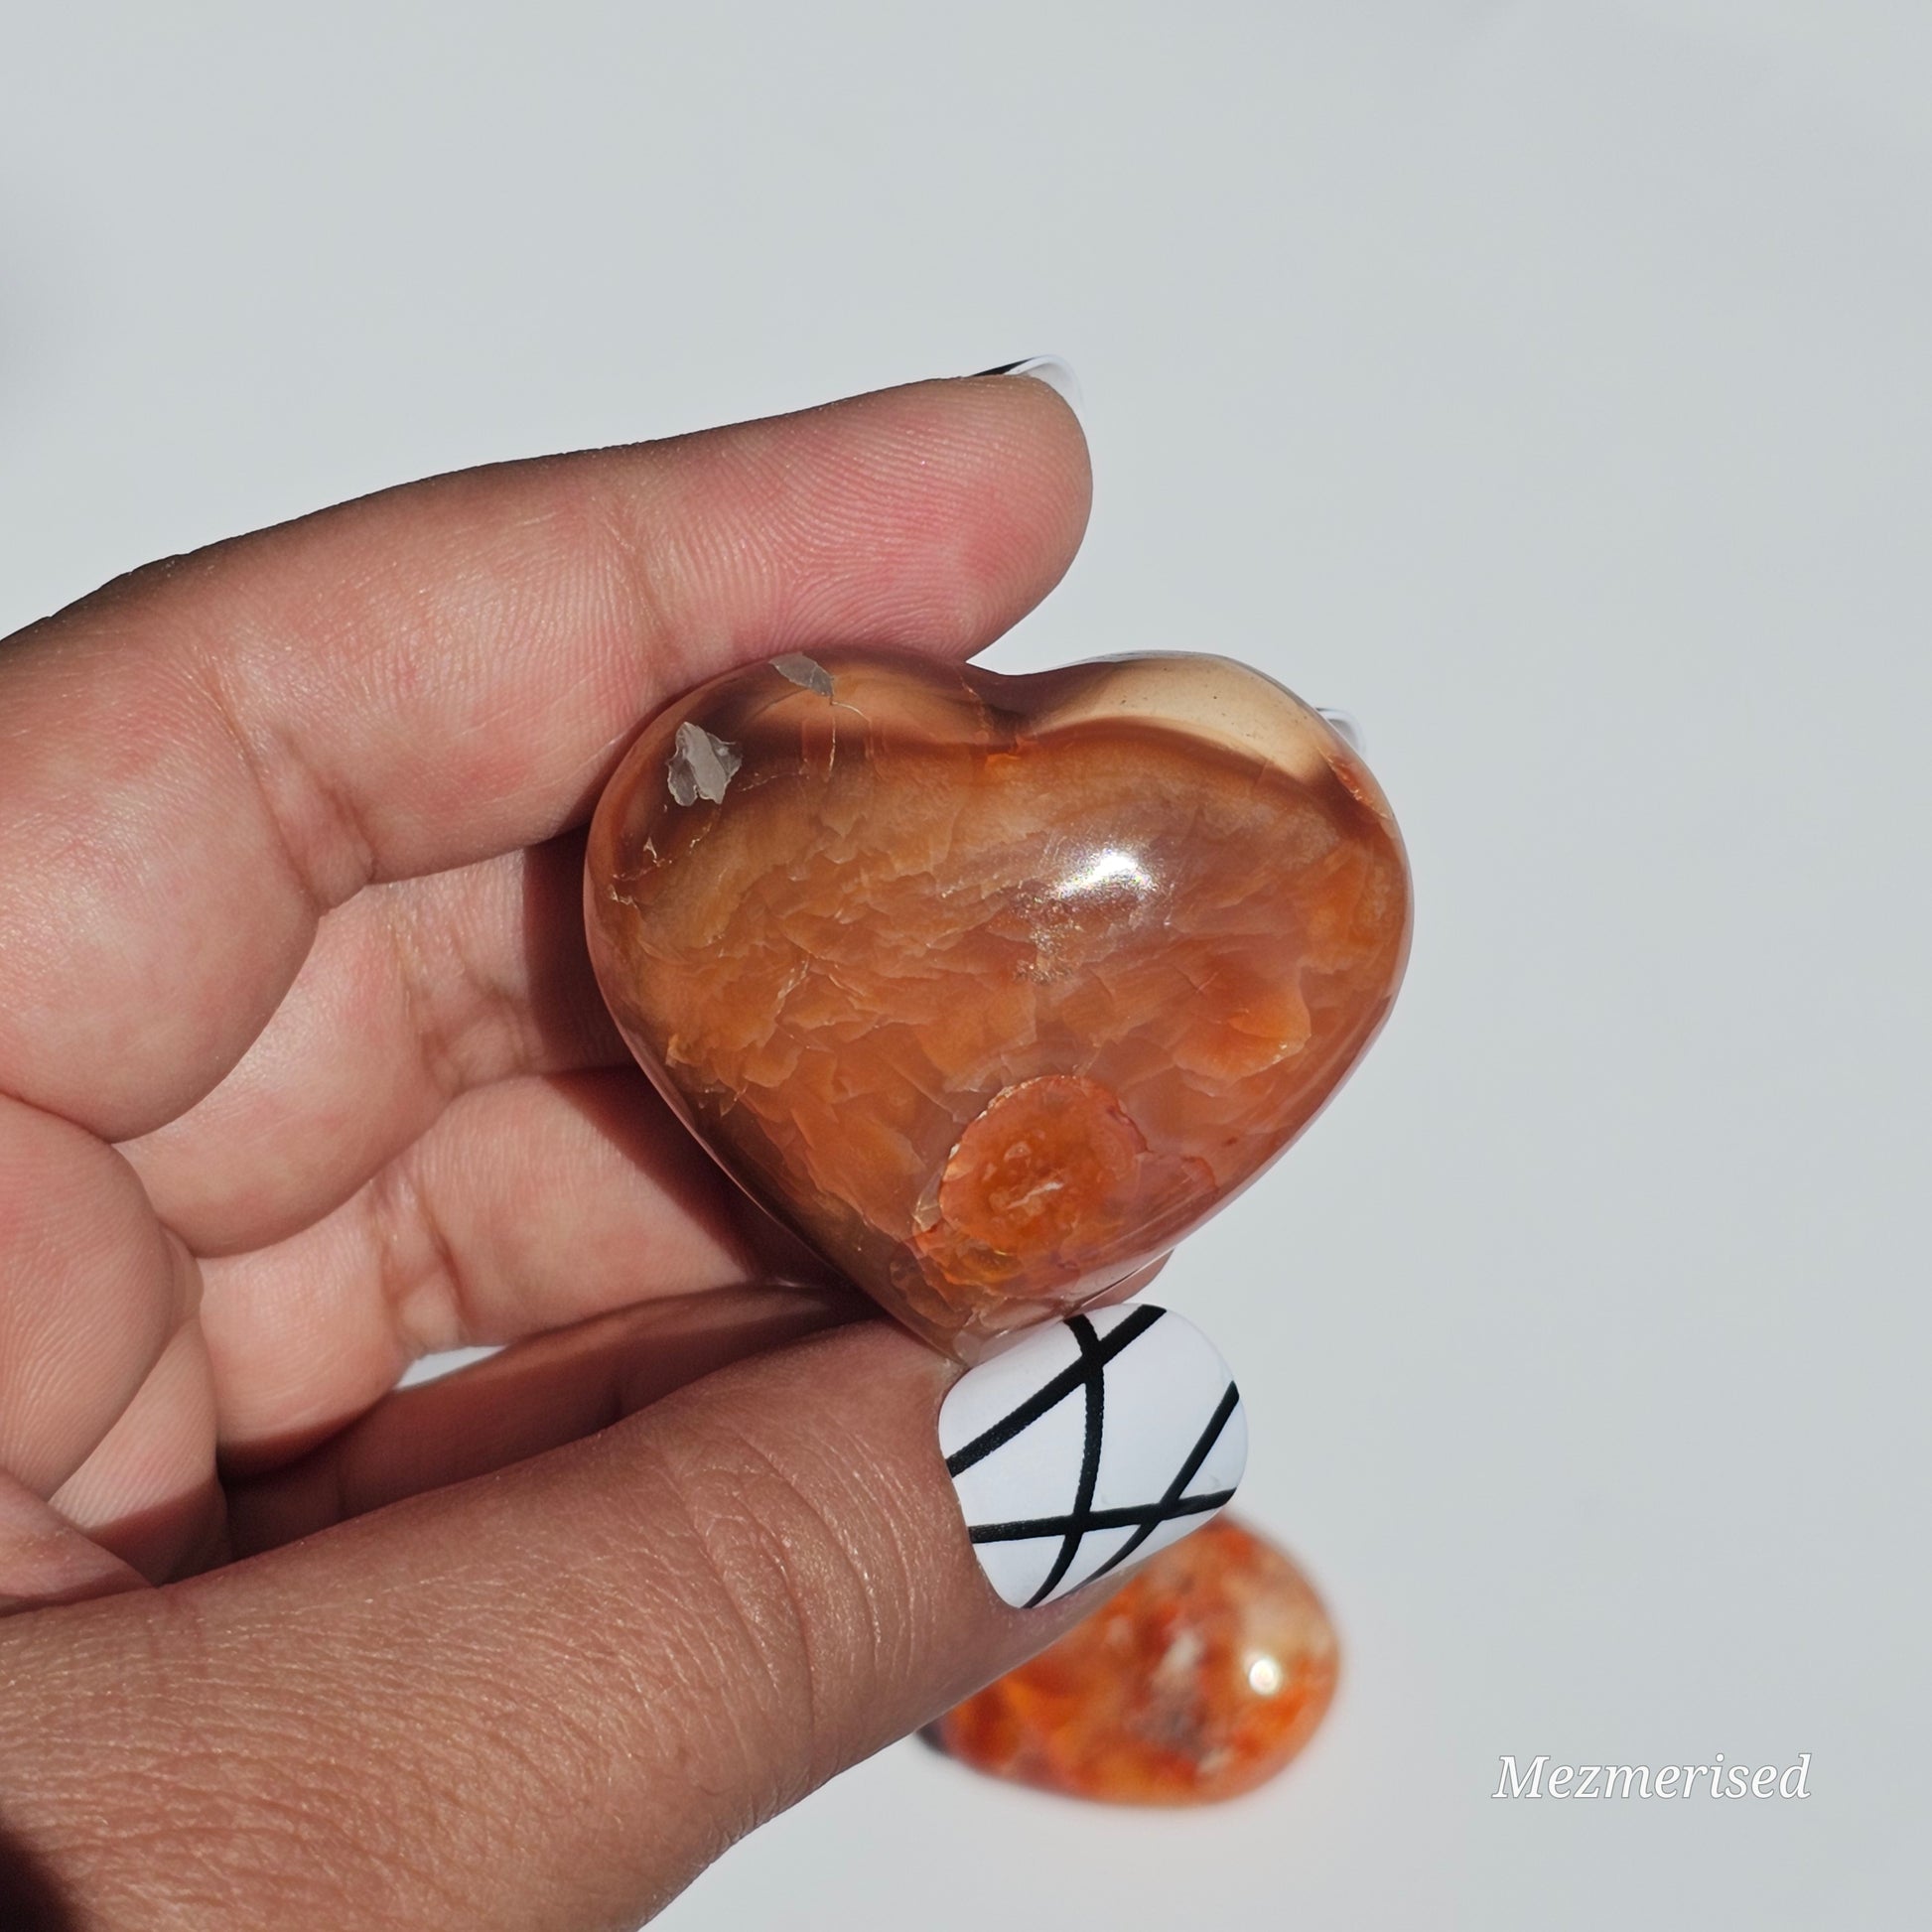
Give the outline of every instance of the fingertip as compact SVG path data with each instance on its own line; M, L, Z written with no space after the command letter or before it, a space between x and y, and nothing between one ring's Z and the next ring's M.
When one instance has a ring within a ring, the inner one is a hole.
M829 426L836 439L848 439L855 469L852 502L885 517L879 557L901 546L908 565L896 595L881 584L883 606L901 602L913 623L903 636L874 638L968 652L983 648L1044 598L1064 577L1080 547L1090 517L1093 483L1089 448L1080 418L1061 391L1043 380L978 377L929 379L868 393L781 422Z

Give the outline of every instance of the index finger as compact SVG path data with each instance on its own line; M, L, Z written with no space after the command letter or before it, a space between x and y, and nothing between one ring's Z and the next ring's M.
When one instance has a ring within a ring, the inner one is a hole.
M119 1140L170 1120L214 1085L264 1024L302 964L320 914L371 881L442 870L546 838L584 813L621 744L643 716L677 691L744 659L841 640L970 652L999 633L1058 581L1079 541L1089 500L1085 446L1070 411L1038 381L994 379L916 384L786 417L646 445L461 473L374 496L136 574L13 639L0 661L0 1090Z

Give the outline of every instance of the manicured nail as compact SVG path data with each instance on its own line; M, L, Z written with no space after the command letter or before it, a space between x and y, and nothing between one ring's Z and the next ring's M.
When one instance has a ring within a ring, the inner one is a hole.
M1351 712L1337 708L1317 707L1318 714L1350 749L1360 755L1365 751L1365 738L1359 722Z
M1170 1311L1143 1304L1110 1307L1035 1330L968 1372L947 1394L939 1414L940 1442L977 1557L995 1590L1011 1605L1038 1605L1163 1548L1203 1524L1230 1499L1246 1465L1246 1423L1238 1391L1220 1354L1198 1329Z
M1078 417L1083 415L1083 398L1079 382L1071 367L1064 359L1049 354L1025 359L978 372L981 376L1002 375L1027 376L1042 382L1060 396Z

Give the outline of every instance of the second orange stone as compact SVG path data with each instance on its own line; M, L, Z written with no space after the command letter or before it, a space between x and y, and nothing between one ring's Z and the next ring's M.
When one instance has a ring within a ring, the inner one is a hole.
M830 1260L927 1339L969 1361L995 1336L1107 1298L1255 1176L1306 1125L1357 1060L1387 1015L1406 959L1410 911L1404 853L1385 799L1355 754L1314 711L1257 672L1216 656L1112 658L1018 678L902 652L840 650L761 661L699 687L647 725L606 792L591 828L586 893L590 946L605 996L641 1065L728 1171Z
M1129 1584L1043 1652L946 1713L930 1731L933 1742L975 1770L1109 1805L1212 1805L1250 1791L1289 1765L1327 1713L1339 1667L1334 1625L1294 1562L1241 1524L1221 1516L1152 1559Z
M1111 1598L1044 1651L944 1715L929 1734L949 1754L990 1775L1101 1802L1169 1806L1217 1802L1249 1792L1284 1769L1316 1730L1333 1697L1338 1671L1337 1642L1325 1609L1307 1580L1286 1554L1225 1516L1159 1553Z

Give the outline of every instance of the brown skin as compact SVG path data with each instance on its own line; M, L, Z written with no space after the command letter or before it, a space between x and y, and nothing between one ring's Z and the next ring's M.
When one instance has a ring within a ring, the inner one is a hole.
M1008 1611L980 1578L934 1444L948 1364L866 1312L731 1192L628 1066L592 986L575 912L581 824L630 732L662 700L737 661L840 641L977 650L1032 606L1065 571L1085 523L1089 479L1078 425L1042 384L999 378L921 385L674 442L439 478L138 573L0 646L0 1923L63 1927L597 1928L633 1925L746 1830L1054 1638L1087 1604ZM509 1348L448 1383L390 1395L398 1371L424 1350L486 1340Z

